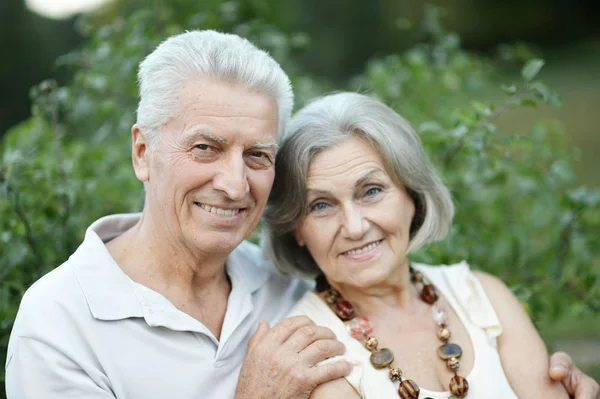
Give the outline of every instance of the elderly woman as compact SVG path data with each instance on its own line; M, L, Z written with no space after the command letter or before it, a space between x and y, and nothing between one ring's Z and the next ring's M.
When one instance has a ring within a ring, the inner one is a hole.
M545 346L518 301L502 282L486 274L471 271L465 262L449 266L433 266L411 263L408 255L423 245L444 238L451 226L453 207L449 193L426 156L419 138L406 121L391 109L377 100L356 93L341 93L320 98L301 110L291 122L276 161L276 177L266 213L266 247L281 270L288 273L318 276L316 291L307 293L291 313L307 315L318 324L329 327L346 346L346 357L357 365L350 376L321 385L313 393L311 398L436 398L463 397L492 399L529 398L568 398L565 388L547 378L548 360Z

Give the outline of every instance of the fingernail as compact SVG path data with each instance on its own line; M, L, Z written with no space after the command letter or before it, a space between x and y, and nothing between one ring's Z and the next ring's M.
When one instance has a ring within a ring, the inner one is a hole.
M558 373L566 373L567 371L565 367L561 366L554 366L551 368L551 372Z

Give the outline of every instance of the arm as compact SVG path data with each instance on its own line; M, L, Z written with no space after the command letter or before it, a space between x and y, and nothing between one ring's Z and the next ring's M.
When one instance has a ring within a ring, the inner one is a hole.
M340 378L323 384L318 386L311 394L310 399L328 399L333 398L356 399L360 399L360 395L356 391L345 379Z
M108 388L103 389L73 360L48 343L32 338L13 336L11 342L6 369L6 399L42 398L53 399L72 398L111 399L115 398Z
M548 377L549 360L545 345L520 303L512 293L499 279L485 273L475 272L495 310L503 329L503 333L498 338L499 353L505 373L513 389L519 398L568 399L568 395L562 385L551 381Z

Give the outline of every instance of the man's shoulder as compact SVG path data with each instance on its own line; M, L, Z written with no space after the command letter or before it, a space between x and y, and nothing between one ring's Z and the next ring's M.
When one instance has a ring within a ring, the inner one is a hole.
M26 335L35 334L42 327L47 328L58 323L71 313L86 309L85 297L74 273L75 264L69 260L40 278L26 291L21 301L14 328L14 332L20 335Z

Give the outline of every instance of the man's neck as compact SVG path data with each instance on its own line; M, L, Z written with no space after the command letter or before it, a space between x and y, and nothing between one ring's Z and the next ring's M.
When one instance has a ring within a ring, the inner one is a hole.
M226 254L215 255L194 253L189 249L176 244L174 240L165 240L163 235L160 239L156 233L157 229L149 218L143 215L140 221L134 226L106 244L108 251L122 270L133 280L161 294L180 310L200 321L219 339L220 334L227 307L227 301L232 287L225 269ZM210 302L210 307L205 306Z

